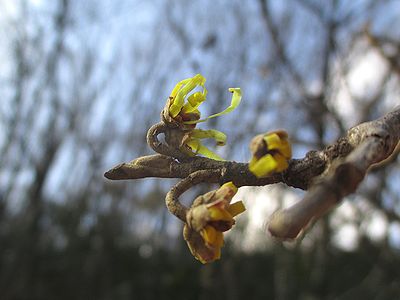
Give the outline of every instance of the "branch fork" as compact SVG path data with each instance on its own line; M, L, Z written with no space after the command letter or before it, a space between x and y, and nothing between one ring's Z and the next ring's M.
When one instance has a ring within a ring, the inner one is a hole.
M287 169L281 173L274 173L264 178L258 178L249 171L249 164L232 161L219 161L203 157L191 156L182 151L182 143L187 131L178 124L166 119L164 110L161 115L161 122L154 125L147 132L147 143L157 154L140 157L130 162L117 165L104 174L106 178L113 180L137 179L150 177L165 178L182 178L166 195L166 204L169 211L185 223L188 209L179 201L179 197L190 188L200 183L215 183L222 184L231 181L238 187L243 186L263 186L281 182L293 187L308 190L304 198L291 207L275 212L271 219L268 229L273 236L283 239L294 239L312 221L318 219L338 204L346 196L354 192L371 167L389 159L400 138L400 105L391 112L379 119L369 122L360 124L348 130L346 135L324 149L319 151L309 151L303 159L291 159ZM164 141L160 141L158 135L164 134Z

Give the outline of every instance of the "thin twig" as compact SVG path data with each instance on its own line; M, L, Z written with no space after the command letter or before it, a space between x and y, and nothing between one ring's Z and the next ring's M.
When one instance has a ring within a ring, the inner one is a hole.
M196 185L212 178L218 179L219 175L218 170L201 170L190 174L189 176L184 179L180 181L174 186L170 190L167 194L165 199L167 208L172 214L176 216L184 222L186 222L186 216L188 209L179 201L179 197L186 191L192 187Z

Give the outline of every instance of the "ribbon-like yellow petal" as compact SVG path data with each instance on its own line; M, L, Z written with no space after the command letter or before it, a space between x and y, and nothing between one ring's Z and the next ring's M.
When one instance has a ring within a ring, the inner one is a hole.
M235 109L240 103L242 97L240 88L229 88L229 90L232 94L233 93L230 106L221 112L210 116L200 120L190 121L184 122L184 124L195 124L207 121L209 119L213 118L229 113Z
M206 98L202 92L196 92L188 97L187 101L189 101L187 103L183 105L183 107L181 111L184 113L189 113L197 110L197 109L200 105Z
M217 230L213 227L209 225L208 224L205 228L200 231L200 233L206 243L212 245L214 244L217 237Z
M238 201L230 205L227 210L230 214L234 217L241 213L243 213L246 209L242 201Z
M215 140L218 146L222 146L226 144L227 137L223 132L216 130L212 129L208 130L194 129L190 134L191 137L200 139L211 138Z
M254 158L250 161L249 166L249 170L258 178L266 176L277 169L278 165L277 161L274 158L271 154L267 154L259 159L258 160Z
M195 154L200 154L208 158L216 160L223 161L224 159L219 156L215 153L206 147L207 146L202 145L199 139L194 138L189 140L185 143L185 144L190 147Z
M264 136L264 141L266 142L268 150L275 150L279 151L282 155L288 159L290 159L292 154L291 151L291 147L289 141L286 139L281 138L278 134L274 133L270 134L268 134Z
M232 221L233 217L227 210L214 206L210 207L209 206L208 210L211 220L216 221Z
M179 82L177 83L179 84L176 84L173 90L170 95L170 97L174 98L182 86L189 82L191 79L192 78L188 78L183 80Z
M271 133L273 134L268 134L264 136L264 141L266 142L268 150L272 150L279 149L281 145L281 140L279 136L275 133Z
M215 248L216 246L219 250L219 251L217 251L215 259L216 257L216 259L220 258L220 253L220 249L224 244L224 242L223 233L219 231L217 231L217 234L215 242Z
M228 188L233 191L234 194L236 194L238 190L238 188L234 185L232 181L228 182L227 182L223 184L220 188L220 189L223 188Z
M282 144L279 150L279 151L286 159L290 159L292 157L292 153L291 146L289 142L290 141L284 140L283 139Z
M217 249L222 247L224 243L223 238L223 233L217 230L212 226L208 224L205 228L200 231L200 234L208 246L213 248L217 248ZM219 258L219 255L217 253L217 258Z
M202 233L195 231L186 224L184 225L183 234L184 238L188 246L190 251L194 257L204 264L212 262L220 258L221 252L219 247L212 246L206 242L202 234ZM214 245L223 245L223 238L222 233L216 234L213 240ZM220 242L222 238L222 243Z
M171 94L171 97L175 97L174 98L170 107L169 108L169 112L171 116L173 118L177 116L181 110L184 105L185 98L189 92L190 92L197 87L195 86L200 86L204 87L205 79L201 74L196 74L193 78L189 78L182 81L176 85Z

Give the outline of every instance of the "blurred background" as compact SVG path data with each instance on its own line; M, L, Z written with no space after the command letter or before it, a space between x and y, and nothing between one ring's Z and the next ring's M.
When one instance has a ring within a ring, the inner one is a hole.
M273 211L300 200L304 192L280 185L241 188L236 197L244 200L248 210L238 218L237 225L228 234L221 261L204 267L191 256L181 235L182 225L164 207L164 195L177 180L153 179L112 182L103 178L103 172L117 164L152 152L145 142L146 129L156 122L170 92L179 80L201 73L207 78L208 100L202 109L204 114L215 113L228 106L230 99L229 87L242 87L243 101L235 112L202 124L200 128L216 128L228 134L228 145L216 151L228 160L249 161L248 143L255 134L284 127L292 138L295 158L303 157L307 151L332 143L350 127L360 122L377 118L400 103L400 0L249 0L213 0L195 1L173 0L51 0L0 0L0 299L244 299L397 299L400 294L400 187L399 159L370 173L356 194L347 198L336 210L316 224L303 239L293 243L276 242L266 233L265 224ZM202 186L185 193L185 203L216 186Z

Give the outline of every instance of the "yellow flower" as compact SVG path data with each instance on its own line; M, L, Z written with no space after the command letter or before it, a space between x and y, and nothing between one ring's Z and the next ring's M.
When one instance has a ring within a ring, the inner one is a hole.
M281 172L288 168L288 162L291 158L292 154L290 142L288 140L288 134L282 130L271 132L263 135L259 135L254 138L253 139L250 146L253 156L249 164L249 169L253 174L259 178L267 176L274 172Z
M181 150L185 152L185 153L189 155L193 155L200 154L206 157L216 160L224 160L222 158L202 144L200 140L207 138L211 138L215 140L217 146L222 146L226 144L227 137L224 133L217 130L210 129L210 130L193 129L193 130L187 132L182 141Z
M184 228L184 237L192 254L202 263L208 263L219 259L221 254L221 249L224 244L223 232L230 230L235 223L234 217L246 210L241 200L230 205L232 197L237 193L237 188L232 182L228 182L220 187L217 191L213 191L199 197L195 200L187 215L187 223Z
M205 130L195 129L197 123L204 122L211 118L214 118L228 113L234 110L240 104L241 98L241 92L240 88L230 88L229 90L232 94L231 105L221 112L207 117L200 120L201 114L197 107L206 100L207 92L205 85L206 80L200 73L193 77L182 80L175 86L169 97L162 114L164 122L180 128L186 132L182 141L181 150L190 155L200 154L206 157L217 160L224 160L202 144L200 139L211 138L215 140L218 146L226 145L226 135L220 131L214 130ZM192 93L197 87L202 90Z
M196 121L200 119L200 112L198 109L199 105L206 99L207 91L204 85L206 80L201 74L198 74L193 77L185 79L181 81L175 86L168 99L167 105L164 111L164 116L166 120L172 122L176 122L182 126L185 125L190 125L184 127L188 128L194 128L196 125L196 123L192 124L185 124L185 122L192 121ZM199 87L203 90L200 92L196 92L190 95L187 94L191 93L196 87Z

